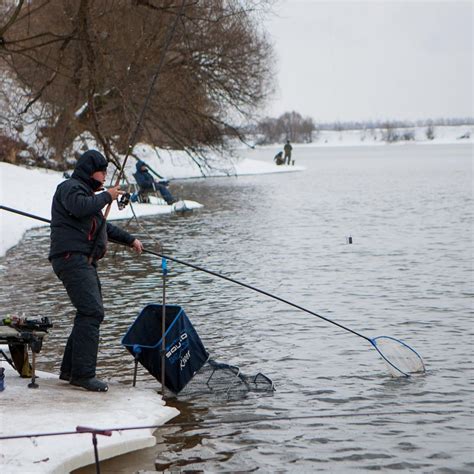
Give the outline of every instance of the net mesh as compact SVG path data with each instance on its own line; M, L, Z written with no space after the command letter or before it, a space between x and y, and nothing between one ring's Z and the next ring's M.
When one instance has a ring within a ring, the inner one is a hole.
M397 339L387 336L380 336L371 340L372 343L384 360L392 376L408 376L418 374L423 374L425 371L425 367L422 359L417 352L405 343Z
M251 375L242 373L239 367L209 359L199 371L179 394L179 398L185 398L192 396L203 394L212 394L225 397L239 397L249 392L265 392L270 393L275 390L274 385L271 379L261 373Z

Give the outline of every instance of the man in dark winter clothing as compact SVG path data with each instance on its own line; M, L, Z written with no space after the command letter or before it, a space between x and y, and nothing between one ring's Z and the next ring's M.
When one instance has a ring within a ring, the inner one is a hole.
M156 182L153 177L149 172L148 168L145 162L139 160L136 165L136 173L132 176L134 176L140 189L139 195L145 203L146 201L146 194L151 191L159 191L164 200L170 205L176 201L167 187L167 181Z
M80 157L71 178L63 182L57 187L52 204L50 260L54 271L63 284L76 311L73 327L65 348L60 371L60 379L68 381L73 385L93 391L107 391L108 385L96 378L96 368L99 339L99 328L104 316L100 282L96 268L98 260L105 255L108 238L127 245L140 254L143 249L142 243L127 232L107 222L101 210L123 193L118 185L98 194L94 193L102 190L106 179L107 159L96 150L89 150Z
M292 147L289 140L287 140L285 145L284 146L284 160L288 166L289 165L291 164Z

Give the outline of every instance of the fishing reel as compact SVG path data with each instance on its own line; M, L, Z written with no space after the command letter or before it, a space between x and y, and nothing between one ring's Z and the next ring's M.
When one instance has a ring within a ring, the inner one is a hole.
M43 331L47 332L48 329L54 327L49 317L43 317L29 318L22 316L8 316L2 319L2 325L8 326L12 327L21 331Z
M122 210L129 204L131 195L127 192L123 194L122 194L119 200L118 201L118 206L119 210Z

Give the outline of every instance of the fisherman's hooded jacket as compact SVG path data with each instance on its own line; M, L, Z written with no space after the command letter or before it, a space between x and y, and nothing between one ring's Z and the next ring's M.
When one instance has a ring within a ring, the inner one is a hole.
M106 251L108 239L131 245L135 238L127 232L107 222L103 224L105 218L101 210L112 201L111 195L106 192L95 194L102 184L91 177L94 172L107 169L107 160L102 154L94 150L90 150L80 157L71 178L65 181L58 186L52 201L51 218L51 242L49 259L70 253L82 253L96 260L102 258ZM94 248L94 255L91 254ZM96 235L100 230L100 235ZM94 243L97 238L97 244Z

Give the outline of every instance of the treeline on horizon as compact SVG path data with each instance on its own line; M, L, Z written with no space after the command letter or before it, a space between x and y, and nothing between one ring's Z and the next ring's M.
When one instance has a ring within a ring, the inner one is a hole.
M462 118L447 118L425 119L420 119L415 121L403 120L352 121L319 123L318 125L318 129L323 130L337 130L335 131L350 130L377 129L384 128L388 125L394 128L404 128L430 126L449 126L470 125L474 125L474 117L467 117Z
M245 127L244 133L257 137L257 144L263 145L283 142L287 140L296 143L311 143L318 135L320 131L376 130L384 130L384 140L390 142L400 139L411 140L415 139L413 129L419 127L427 127L426 135L428 139L434 139L434 126L451 126L474 125L474 117L422 119L414 121L404 120L380 120L323 122L317 123L310 117L304 117L296 111L282 113L278 118L267 117L254 124ZM395 129L407 129L401 135L396 133Z

